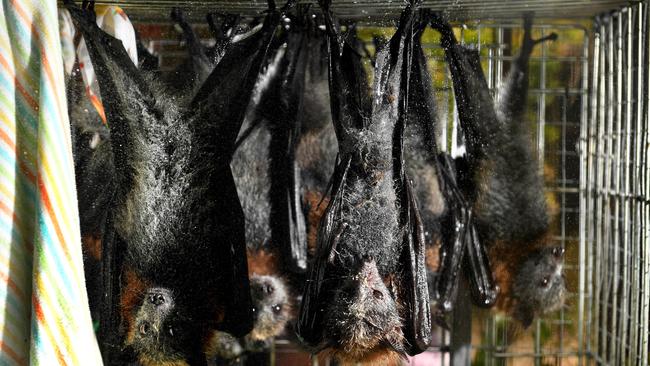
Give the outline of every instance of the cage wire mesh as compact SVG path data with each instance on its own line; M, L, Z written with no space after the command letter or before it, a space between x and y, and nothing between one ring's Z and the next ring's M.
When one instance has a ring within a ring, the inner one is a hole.
M648 247L648 152L648 88L650 81L648 74L648 3L642 3L596 18L594 35L589 122L582 127L581 152L581 242L587 259L585 269L585 304L584 333L586 337L586 351L597 364L628 365L648 365L648 350L650 282L650 251Z
M566 249L565 271L570 292L565 308L537 321L528 329L523 329L505 316L473 308L472 322L453 322L472 331L465 338L440 330L442 343L431 349L437 352L457 352L462 350L458 343L468 342L472 344L471 363L479 365L515 365L577 364L581 355L580 326L581 303L580 268L584 266L581 260L579 244L579 157L576 149L581 125L587 122L589 33L584 23L535 23L533 37L542 37L554 31L559 36L557 42L540 44L530 60L530 87L526 123L530 124L534 144L545 179L547 192L553 213L553 242ZM517 19L510 23L486 24L478 23L459 26L456 31L461 42L479 49L489 87L494 91L499 87L520 47L522 34L521 21ZM442 145L454 155L463 153L450 76L444 57L444 53L436 41L427 45L439 104L439 120L448 122L441 134L445 139ZM469 300L461 295L457 301L455 317L465 319ZM463 360L454 355L442 356L444 363ZM456 326L451 332L463 331Z
M557 19L539 19L534 26L534 38L554 32L560 36L556 42L539 44L530 61L530 87L526 123L530 124L536 149L553 211L553 241L567 250L564 267L569 293L565 308L536 321L526 330L504 316L470 307L468 298L459 297L451 332L438 328L434 330L434 341L426 356L411 361L411 365L465 364L468 359L457 358L457 353L466 352L474 365L580 365L585 364L648 365L650 321L650 251L648 247L650 182L648 113L650 80L647 1L632 3L592 19L564 21L559 9ZM498 88L520 46L522 31L520 18L506 21L477 21L456 25L455 30L461 42L479 49L489 88ZM450 76L436 32L428 29L423 40L436 93L442 147L453 154L463 153ZM162 69L171 69L185 54L174 32L149 32L152 23L136 25L150 48L161 54ZM287 341L279 339L270 353L270 364L284 365L305 364L311 359ZM371 37L378 33L390 35L392 28L358 27L360 37L372 48ZM330 365L329 359L311 358L313 364ZM200 34L207 36L206 27L196 27Z

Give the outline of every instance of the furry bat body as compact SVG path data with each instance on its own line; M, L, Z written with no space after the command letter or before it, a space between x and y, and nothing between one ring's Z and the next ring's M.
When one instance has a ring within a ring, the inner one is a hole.
M308 52L306 45L307 37L300 24L303 20L300 13L285 34L286 44L275 51L264 75L257 81L255 93L240 135L232 164L233 172L246 218L246 227L249 271L251 275L251 283L255 323L252 331L240 341L224 334L214 346L221 358L232 358L264 350L270 340L281 333L292 315L293 299L295 295L289 286L299 273L305 269L307 256L305 222L302 211L300 196L300 173L294 156L299 135L301 111Z
M427 265L430 271L430 292L432 296L437 321L445 326L444 315L452 309L458 286L460 271L464 264L471 286L472 294L476 304L485 307L493 305L496 300L497 292L492 278L487 254L476 234L476 228L472 218L471 206L465 199L459 188L452 159L437 148L436 114L431 79L420 39L431 16L430 12L422 11L414 36L412 66L410 78L409 99L409 122L405 136L405 157L407 170L414 179L413 184L420 205L427 249Z
M488 247L495 278L500 290L497 306L511 314L525 326L529 325L534 317L559 308L563 302L565 287L562 272L562 249L550 246L548 234L550 227L548 210L538 163L530 148L530 137L524 122L528 84L528 61L535 44L557 37L553 35L537 40L531 39L532 15L527 15L524 20L524 39L520 53L515 60L500 92L499 102L496 106L489 92L477 53L457 44L450 26L438 18L431 25L442 33L441 44L445 50L452 76L460 120L467 144L467 157L458 163L459 178L468 199L473 205L480 238Z
M120 363L131 358L119 349L123 343L140 364L205 365L205 347L214 331L223 330L238 336L248 333L252 327L251 300L246 264L243 215L229 165L237 136L258 72L281 17L271 1L264 25L260 31L229 51L195 96L189 110L181 112L166 96L153 93L158 89L134 67L119 42L100 30L95 24L92 3L81 9L68 0L67 5L86 41L95 68L107 115L114 166L115 195L109 206L106 234L102 240L102 257L105 273L112 264L116 272L108 273L104 294L108 300L104 307L102 329L106 334L119 333L117 324L121 324L125 339L103 339L107 365L117 361L111 351L122 353ZM124 250L124 266L115 259ZM119 275L120 271L123 283L115 282ZM119 317L112 312L119 308Z
M334 23L327 0L320 3L323 9L329 39L330 93L332 114L340 151L340 160L335 170L329 204L321 222L317 249L303 295L297 332L302 342L316 352L327 348L340 360L358 362L387 362L401 355L418 353L426 349L430 340L430 315L424 263L424 247L418 212L403 165L401 140L406 117L408 58L414 9L410 4L403 12L399 27L390 44L377 58L373 100L368 95L366 76L361 68L359 56L346 42L342 42Z

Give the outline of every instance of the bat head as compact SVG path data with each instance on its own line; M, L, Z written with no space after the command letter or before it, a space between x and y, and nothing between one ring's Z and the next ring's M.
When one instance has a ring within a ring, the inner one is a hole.
M252 341L261 341L275 336L281 333L284 329L290 317L291 307L289 295L284 281L275 276L265 275L253 275L251 278L251 296L252 294L254 325L253 330L246 336Z
M390 291L379 274L375 260L367 259L362 262L357 274L346 279L340 288L336 290L325 316L325 329L324 334L330 339L333 355L338 358L345 361L364 362L369 361L378 362L392 356L403 354L404 335L401 328L402 324L398 311L398 307Z
M187 360L191 360L195 354L200 354L200 347L203 336L202 332L196 330L202 328L199 322L187 315L187 306L182 305L182 300L171 290L159 287L151 287L144 291L141 304L135 310L135 314L128 336L127 343L135 351L141 364L148 365L168 364L173 365L187 365ZM196 353L188 354L193 349Z
M530 325L535 316L557 310L562 307L566 292L565 281L563 273L563 261L564 249L560 247L548 247L533 252L525 258L523 263L515 277L513 285L513 293L517 300L517 304L514 311L514 316L526 327Z

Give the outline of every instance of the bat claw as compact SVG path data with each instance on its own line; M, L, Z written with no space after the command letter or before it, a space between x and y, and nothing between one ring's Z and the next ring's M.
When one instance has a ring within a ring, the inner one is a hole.
M297 0L287 0L287 1L283 7L281 8L281 12L284 13L288 12L291 9L296 6L297 2Z
M182 9L178 7L173 7L170 14L170 18L175 22L179 23L184 21L184 15Z
M318 3L321 8L325 11L329 11L331 6L331 0L318 0Z
M557 34L553 32L547 36L534 40L533 41L534 44L538 44L547 41L555 41L558 39L558 35Z
M84 0L82 3L82 9L90 11L92 11L94 15L94 10L95 1L90 0Z
M451 327L448 322L446 318L445 313L436 308L436 309L432 311L432 317L434 324L448 331L451 331Z

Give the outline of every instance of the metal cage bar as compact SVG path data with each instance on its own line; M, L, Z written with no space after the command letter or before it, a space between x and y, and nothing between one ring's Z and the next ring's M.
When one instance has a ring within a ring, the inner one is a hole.
M649 85L650 30L647 1L630 3L625 7L596 18L592 31L585 29L585 23L570 24L544 19L534 26L537 36L559 31L564 50L544 43L531 59L531 82L528 120L534 127L534 145L542 163L540 169L551 167L555 175L547 180L547 189L559 202L558 224L552 239L567 249L566 271L571 291L565 308L535 322L531 328L513 336L513 322L501 315L479 311L472 317L474 362L480 365L555 364L575 364L648 365L650 321L650 206L650 166ZM490 88L497 88L507 70L520 41L521 24L505 18L498 22L476 22L463 25L459 32L462 43L473 45L479 49ZM462 151L450 77L439 45L434 42L425 46L435 83L439 117L443 124L441 146L457 155ZM435 334L436 342L429 351L438 354L441 364L449 364L454 356L450 354L452 336L439 328ZM554 71L565 66L575 81L564 80ZM175 41L161 39L154 42L157 49L179 44ZM579 39L570 44L561 37L568 32L580 33ZM280 342L283 352L290 346ZM245 6L231 1L232 6Z
M650 329L648 309L650 302L650 251L648 247L648 172L648 144L649 139L648 96L648 33L649 29L647 3L642 2L596 19L591 68L591 91L589 120L581 129L581 182L580 189L581 225L580 236L589 264L586 269L585 286L587 315L585 319L585 350L590 360L597 364L624 365L648 365L648 333ZM593 267L593 275L588 274Z

